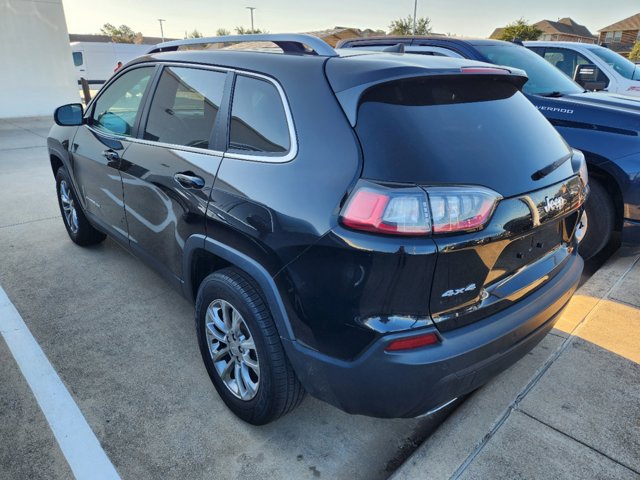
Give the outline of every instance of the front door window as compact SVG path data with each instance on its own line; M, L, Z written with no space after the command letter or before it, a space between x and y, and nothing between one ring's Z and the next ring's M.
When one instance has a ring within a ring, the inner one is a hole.
M131 137L138 112L145 90L153 74L155 67L148 66L131 70L123 74L114 82L107 87L105 91L101 93L94 106L91 121L92 126L107 133Z

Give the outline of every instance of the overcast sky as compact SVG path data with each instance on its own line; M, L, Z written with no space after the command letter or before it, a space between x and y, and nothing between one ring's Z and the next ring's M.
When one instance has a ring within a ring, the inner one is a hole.
M198 30L205 35L214 35L216 30L221 27L230 30L237 26L250 27L250 12L244 6L256 7L254 14L256 28L265 29L272 33L313 31L342 26L387 30L391 20L412 14L415 0L257 0L235 1L207 0L175 0L171 2L154 0L63 0L69 33L98 33L103 23L125 24L147 36L160 36L158 18L166 19L164 26L165 37L183 38L186 31ZM494 29L521 17L533 22L545 19L554 20L567 16L586 26L595 34L597 30L622 19L640 12L640 2L636 0L536 0L532 1L512 0L418 0L418 15L431 17L434 32L487 38Z

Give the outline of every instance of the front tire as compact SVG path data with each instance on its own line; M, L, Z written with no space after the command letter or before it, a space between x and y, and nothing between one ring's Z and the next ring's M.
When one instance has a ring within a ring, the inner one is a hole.
M200 285L196 302L196 325L199 347L209 375L218 393L229 409L241 419L253 425L263 425L276 419L294 409L302 400L305 393L287 358L272 317L257 288L243 272L234 268L227 268L207 276Z
M579 245L579 254L586 260L592 258L602 250L608 243L615 225L615 211L612 200L605 188L597 180L589 179L590 194L585 206L586 225L583 224L586 229L583 233L583 238Z
M69 236L73 242L81 246L87 246L96 244L102 242L107 236L96 229L90 224L85 215L75 193L68 173L64 167L60 167L56 173L56 188L59 206L63 221Z

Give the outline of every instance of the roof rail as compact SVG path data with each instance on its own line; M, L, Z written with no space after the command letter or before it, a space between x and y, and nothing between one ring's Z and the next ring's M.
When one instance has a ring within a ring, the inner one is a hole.
M236 35L213 37L196 38L172 41L161 43L154 46L148 53L154 53L170 51L176 51L180 46L218 43L262 42L272 42L282 49L284 53L310 54L329 57L339 56L334 49L320 38L306 34L248 34L246 35ZM308 47L312 50L310 50L304 47Z

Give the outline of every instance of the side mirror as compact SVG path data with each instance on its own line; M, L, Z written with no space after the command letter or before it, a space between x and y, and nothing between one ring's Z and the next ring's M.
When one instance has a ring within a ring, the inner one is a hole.
M76 103L74 104L69 104L58 107L54 112L54 119L55 123L61 126L80 126L83 122L83 108L82 104Z
M604 80L606 78L597 66L590 64L582 64L577 66L573 80L580 85L586 90L596 91L603 90L608 86L608 82Z

